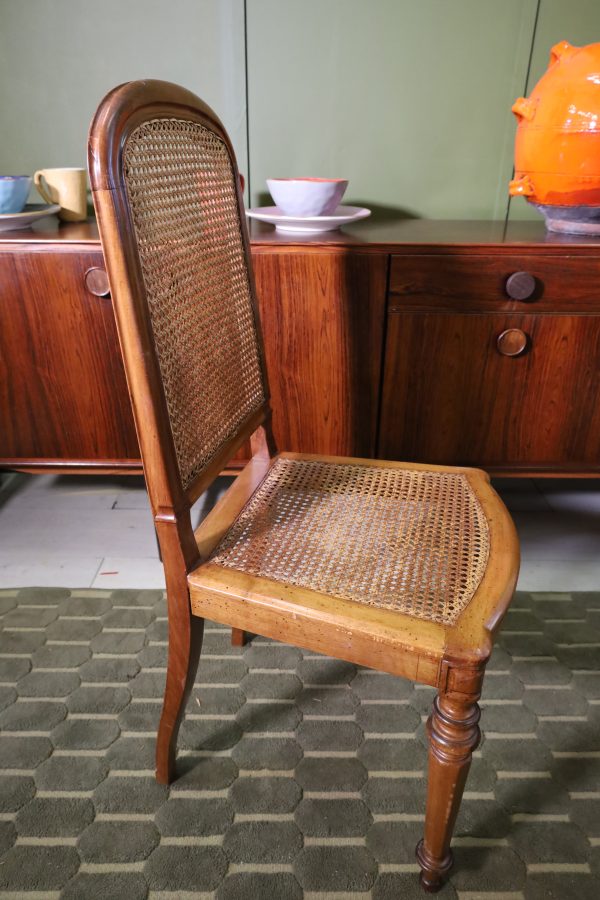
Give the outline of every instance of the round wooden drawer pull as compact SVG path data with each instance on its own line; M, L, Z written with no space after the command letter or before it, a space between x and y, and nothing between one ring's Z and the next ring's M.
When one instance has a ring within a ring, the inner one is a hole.
M507 279L505 287L507 295L512 299L521 301L531 299L536 289L536 280L534 276L527 272L522 271L511 274Z
M106 297L110 295L110 290L107 273L103 268L97 267L92 267L86 271L84 278L87 290L94 295L100 297Z
M512 357L519 356L526 350L528 343L528 335L520 329L516 328L511 328L503 331L497 338L496 343L498 351L501 355Z

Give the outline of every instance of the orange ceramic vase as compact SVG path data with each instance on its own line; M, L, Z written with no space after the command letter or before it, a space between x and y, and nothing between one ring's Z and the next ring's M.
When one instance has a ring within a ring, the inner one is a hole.
M548 68L528 98L518 98L512 108L518 120L515 147L515 176L509 187L510 195L523 197L542 207L550 206L571 207L562 214L568 219L586 218L582 209L579 216L574 207L600 207L600 42L577 48L564 41L552 47ZM591 218L598 218L599 211L595 210Z

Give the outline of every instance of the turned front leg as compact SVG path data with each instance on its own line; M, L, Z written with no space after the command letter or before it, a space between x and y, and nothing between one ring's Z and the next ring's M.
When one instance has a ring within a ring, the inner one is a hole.
M426 725L430 741L428 787L424 838L417 846L417 859L422 869L420 879L423 889L432 892L439 890L452 865L451 839L471 761L473 752L479 744L480 734L478 723L481 714L477 702L479 695L457 699L457 695L440 693L434 702L433 711Z

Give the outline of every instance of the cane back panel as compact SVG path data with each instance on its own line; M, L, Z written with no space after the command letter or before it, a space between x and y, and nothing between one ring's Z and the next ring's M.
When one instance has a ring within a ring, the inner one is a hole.
M124 148L124 176L134 227L158 360L161 371L178 466L184 489L188 488L245 420L266 401L236 192L234 168L226 145L216 134L197 122L176 118L158 118L142 124L129 135Z

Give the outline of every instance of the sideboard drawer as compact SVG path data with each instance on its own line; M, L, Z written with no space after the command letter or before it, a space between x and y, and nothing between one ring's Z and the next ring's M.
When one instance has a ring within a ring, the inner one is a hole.
M542 255L524 254L517 255L448 253L441 255L393 255L391 261L389 299L389 311L428 310L453 311L562 312L600 312L600 256L588 257L553 254Z

